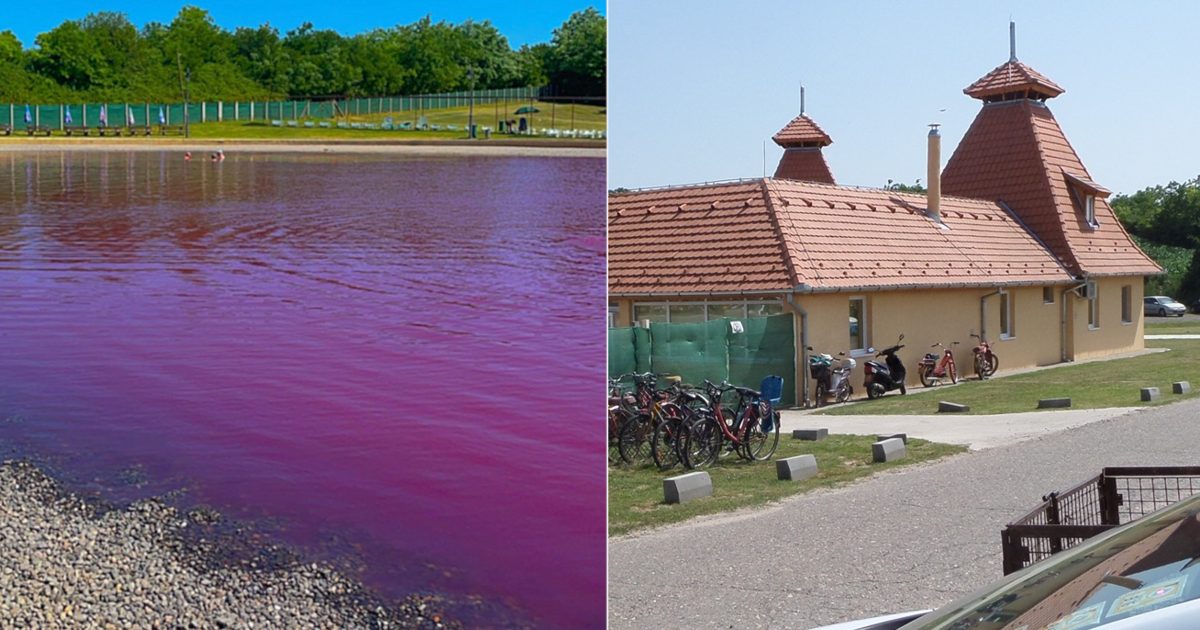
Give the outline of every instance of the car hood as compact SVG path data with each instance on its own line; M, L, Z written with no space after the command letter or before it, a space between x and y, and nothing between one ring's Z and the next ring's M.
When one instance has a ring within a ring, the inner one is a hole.
M813 628L812 630L891 630L899 628L908 622L926 614L930 610L921 610L875 617Z

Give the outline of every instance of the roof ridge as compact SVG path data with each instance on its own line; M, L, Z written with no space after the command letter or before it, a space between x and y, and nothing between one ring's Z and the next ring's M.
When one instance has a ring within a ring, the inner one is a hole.
M609 191L609 196L646 192L691 189L696 188L730 186L737 184L746 184L755 183L761 178L734 178L723 180L716 180L684 184L675 184L634 188L627 188L619 190L613 190Z
M832 184L807 180L797 180L786 178L769 178L776 181L808 186L818 186L826 188L832 188L868 192L884 192L903 197L912 197L927 200L927 194L899 191L881 187L859 186L843 184ZM982 203L994 206L994 202L983 198L956 195L942 194L940 199Z
M789 239L784 235L780 221L779 211L774 202L775 192L772 188L776 181L772 178L762 178L761 182L764 199L767 206L768 214L780 246L781 254L791 282L793 287L801 283L801 281L789 243ZM808 265L811 269L812 258L802 240L799 244Z

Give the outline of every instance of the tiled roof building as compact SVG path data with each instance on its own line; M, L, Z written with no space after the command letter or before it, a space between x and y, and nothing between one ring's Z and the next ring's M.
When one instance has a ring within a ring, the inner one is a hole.
M781 360L793 370L782 375L796 387L795 400L807 399L807 346L868 359L872 345L890 345L903 334L910 353L926 353L931 344L974 344L973 335L992 339L1007 368L1030 367L1144 348L1142 308L1144 277L1162 270L1134 244L1105 200L1111 193L1092 178L1045 103L1065 92L1061 87L1013 56L965 89L984 105L944 169L940 170L940 134L930 131L929 195L836 185L822 152L832 138L803 112L772 137L785 150L773 178L614 193L609 196L609 316L616 327L639 322L692 323L716 319L790 314L791 321L773 319L796 338L751 349L757 358L779 349L796 355L739 363L779 372ZM637 349L649 357L694 366L697 358L679 359L680 351L707 356L713 349L688 329L659 349ZM919 354L904 359L911 369ZM736 367L731 353L726 369Z

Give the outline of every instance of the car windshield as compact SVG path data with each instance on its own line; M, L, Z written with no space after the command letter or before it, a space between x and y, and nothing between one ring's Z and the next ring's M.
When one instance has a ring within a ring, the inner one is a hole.
M1200 597L1200 494L1081 544L1007 578L1003 582L962 599L904 626L904 630L932 629L977 630L1070 630L1094 628Z

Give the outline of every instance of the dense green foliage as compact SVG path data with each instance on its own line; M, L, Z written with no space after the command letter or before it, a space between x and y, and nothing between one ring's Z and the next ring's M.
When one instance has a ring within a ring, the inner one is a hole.
M180 101L183 75L189 75L192 100L224 100L271 97L369 96L436 93L475 89L550 85L559 96L601 96L605 95L606 19L593 7L576 13L554 31L552 42L512 49L504 36L488 21L451 24L424 18L414 23L347 36L306 23L282 35L269 24L225 30L216 24L207 10L185 5L169 24L149 23L139 30L121 13L101 12L65 22L37 37L35 47L25 50L11 31L0 32L0 102L141 101Z
M1166 185L1147 188L1130 195L1118 195L1111 200L1111 205L1118 218L1146 253L1153 257L1168 273L1164 276L1147 279L1146 295L1157 294L1171 295L1188 305L1200 296L1200 203L1200 177L1182 183L1172 182Z

